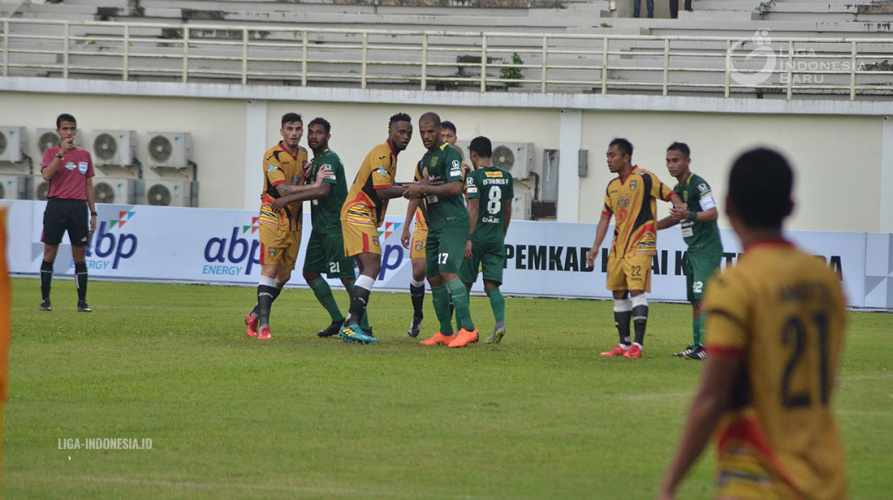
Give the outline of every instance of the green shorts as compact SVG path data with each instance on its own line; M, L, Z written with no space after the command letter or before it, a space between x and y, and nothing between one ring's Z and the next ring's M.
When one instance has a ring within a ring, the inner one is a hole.
M693 253L689 251L686 258L684 269L684 273L686 277L686 282L687 300L690 302L703 299L705 295L705 286L707 282L719 268L722 260L723 255L721 252L697 253Z
M503 275L503 271L505 264L505 245L503 240L497 241L474 241L472 244L472 259L468 260L464 260L459 276L463 283L474 283L477 279L479 271L481 272L485 281L491 281L502 285Z
M328 278L352 279L356 277L353 259L345 256L343 237L340 232L326 233L312 231L308 242L303 269L304 272L312 272L322 274L326 274Z
M465 246L468 236L469 226L451 226L435 230L429 229L426 246L426 257L427 269L426 276L430 277L445 273L458 274L464 259Z

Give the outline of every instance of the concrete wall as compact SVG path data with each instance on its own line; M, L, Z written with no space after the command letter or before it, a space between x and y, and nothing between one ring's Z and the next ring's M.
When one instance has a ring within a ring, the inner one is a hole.
M594 222L598 219L606 185L610 178L603 155L611 138L624 136L635 144L634 162L658 174L665 183L672 184L664 166L665 148L675 140L687 142L693 150L693 169L710 181L721 204L729 163L740 150L756 145L775 145L787 153L797 169L797 209L789 227L798 230L892 232L893 220L893 128L883 115L893 116L893 103L749 100L674 97L385 91L378 90L252 87L239 86L0 78L0 126L24 126L32 136L35 128L53 128L56 115L65 111L77 115L88 148L92 143L92 129L132 129L138 131L138 157L145 161L146 131L190 131L194 137L193 160L199 164L200 207L256 209L261 186L260 161L265 149L279 140L279 120L286 111L300 112L307 123L316 116L325 116L333 125L331 147L342 156L351 181L368 150L385 139L388 116L403 110L416 120L422 112L432 110L457 124L460 139L468 140L481 133L499 141L536 143L535 168L542 168L542 149L562 149L559 194L559 221ZM425 152L417 135L400 158L397 178L402 181L411 180L413 166ZM589 176L579 179L576 167L577 148L589 150ZM395 200L389 211L392 215L405 213L406 203ZM29 138L28 155L38 156ZM659 207L659 215L667 214L666 205ZM147 179L156 176L145 168Z

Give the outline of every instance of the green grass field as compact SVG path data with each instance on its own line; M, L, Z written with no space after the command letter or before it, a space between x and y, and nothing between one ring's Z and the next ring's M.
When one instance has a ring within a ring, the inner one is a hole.
M569 498L652 499L674 447L699 374L700 364L670 357L690 339L690 308L685 305L652 303L644 359L601 359L597 353L616 343L610 302L510 298L507 302L508 334L500 346L473 345L465 349L423 348L405 334L411 314L409 294L374 293L369 310L379 345L352 345L314 335L330 321L309 290L285 290L273 307L273 341L263 342L245 336L242 318L255 301L253 288L90 282L89 300L94 314L76 314L74 282L55 280L52 313L38 313L39 282L13 279L13 323L10 369L10 398L5 407L3 454L3 494L7 498ZM852 499L887 499L893 490L890 455L893 450L893 350L891 346L892 314L852 313L848 343L835 404L847 448ZM150 438L150 450L60 450L60 439ZM711 498L712 455L705 456L684 484L678 498ZM494 322L485 297L472 297L472 310L480 331L488 335ZM426 337L436 329L429 296L426 300ZM339 290L336 294L344 309L346 295Z

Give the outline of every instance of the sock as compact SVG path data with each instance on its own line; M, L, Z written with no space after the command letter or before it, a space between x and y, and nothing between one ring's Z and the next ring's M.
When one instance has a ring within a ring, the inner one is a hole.
M495 320L497 326L504 326L505 312L505 298L497 286L486 291L486 293L489 298L491 307L493 311Z
M700 313L698 321L698 330L695 337L696 346L699 345L704 345L704 335L706 324L706 319L707 313Z
M614 299L614 312L615 326L618 331L620 344L628 348L631 343L630 330L630 321L632 317L632 307L630 299Z
M452 303L455 307L455 311L457 322L461 327L470 332L475 330L470 312L469 303L469 295L467 289L460 279L456 278L446 284L446 286L452 299Z
M351 299L349 311L344 323L345 326L353 326L358 324L365 314L372 286L374 283L374 278L365 275L361 275L354 284Z
M279 282L274 278L261 276L257 290L257 299L258 327L269 326L269 318L271 310L271 306L275 296L279 290L276 287Z
M284 283L278 280L274 280L274 291L272 291L272 296L271 305L273 301L274 302L281 292L282 288L284 287ZM258 312L258 306L257 302L253 309L249 315L253 318L257 319L259 315Z
M449 336L454 333L449 312L449 292L446 285L440 285L442 286L432 287L432 303L438 320L440 325L440 333L445 336Z
M410 283L410 289L411 297L414 313L414 318L423 319L423 306L425 294L425 289L424 282L417 282L413 279Z
M88 277L87 267L85 263L75 264L76 284L79 304L81 302L85 302L86 298Z
M369 315L368 312L368 308L364 312L363 317L359 320L359 325L362 330L367 331L371 330L368 319ZM356 280L354 279L342 281L344 284L349 297L352 298L353 294L353 290Z
M313 291L317 299L330 315L332 322L342 322L344 318L336 302L329 285L320 275L317 278L308 283L310 287Z
M43 261L40 270L42 299L46 301L50 299L50 293L53 274L53 263L49 262Z
M695 317L692 321L693 346L697 346L701 344L701 340L700 317Z
M635 342L640 346L644 346L644 338L646 329L648 314L648 309L647 300L643 294L631 298L632 306L632 316L635 335Z

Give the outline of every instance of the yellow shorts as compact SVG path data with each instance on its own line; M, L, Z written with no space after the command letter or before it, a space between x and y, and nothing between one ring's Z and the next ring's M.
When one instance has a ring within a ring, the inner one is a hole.
M261 265L277 264L291 271L295 268L295 264L299 251L301 239L301 231L283 231L276 228L264 225L260 225L259 230L260 254L259 260Z
M342 220L342 227L345 255L348 257L353 257L359 254L364 253L382 254L377 227L370 221L368 224Z
M426 259L426 244L428 233L428 229L420 229L417 223L413 232L410 250L410 259Z
M632 290L650 292L650 278L653 255L628 255L623 258L618 257L612 252L609 256L607 270L606 288L613 291L624 290Z

